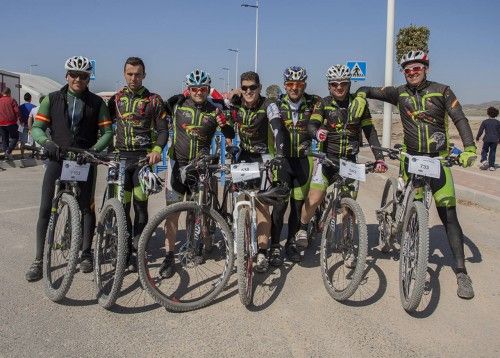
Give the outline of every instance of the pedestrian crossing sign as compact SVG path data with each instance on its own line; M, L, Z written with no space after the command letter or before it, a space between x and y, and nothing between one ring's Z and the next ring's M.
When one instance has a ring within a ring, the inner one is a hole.
M351 72L351 80L358 81L362 81L366 79L366 65L367 65L366 61L348 61L346 64L349 68Z

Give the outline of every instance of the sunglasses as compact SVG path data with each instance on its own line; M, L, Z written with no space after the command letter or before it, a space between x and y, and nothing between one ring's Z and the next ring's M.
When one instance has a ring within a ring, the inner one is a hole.
M331 87L341 87L345 85L348 85L349 83L348 81L344 81L342 82L330 82L327 84Z
M402 71L406 74L408 74L420 72L424 70L425 68L425 66L415 66L410 68L406 68Z
M73 79L80 78L82 80L88 80L90 78L90 74L82 72L68 72L68 75Z
M253 84L255 85L246 86L242 85L241 88L242 91L245 92L248 90L253 91L257 90L259 87L259 85Z
M202 86L200 87L189 87L189 90L193 92L194 93L207 93L208 91L208 87L206 86Z
M305 86L305 82L285 82L284 86L288 89L303 89Z

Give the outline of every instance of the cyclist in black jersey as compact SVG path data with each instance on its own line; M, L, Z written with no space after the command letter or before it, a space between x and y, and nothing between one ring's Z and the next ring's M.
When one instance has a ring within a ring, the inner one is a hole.
M241 149L238 158L238 162L262 162L266 156L274 155L274 137L270 125L270 120L281 118L277 104L259 94L262 88L258 74L250 71L242 74L240 78L241 88L235 90L230 93L230 117L239 135ZM256 202L257 214L257 232L259 251L257 255L255 268L257 272L263 272L267 270L268 264L268 250L271 227L271 216L267 205ZM281 260L280 248L273 247L270 252L271 263L275 264L277 259ZM261 181L257 178L254 183L258 189L261 185Z
M50 218L51 206L55 188L55 181L60 177L62 169L62 161L60 157L60 148L75 147L100 151L105 149L111 141L113 135L108 110L104 102L100 97L89 91L88 86L92 69L91 63L86 57L76 56L68 59L65 64L66 76L67 83L61 90L50 93L41 103L32 128L32 134L35 141L43 147L49 159L46 166L41 191L41 200L36 232L36 255L33 263L26 274L26 281L35 281L42 278L42 263L45 239ZM87 181L79 183L80 191L79 200L82 222L82 252L80 264L80 270L85 273L93 271L93 262L91 252L91 248L95 225L94 196L96 169L91 165ZM51 139L48 138L45 131L51 128Z
M449 150L448 121L448 115L457 128L465 149L459 156L459 163L464 167L472 166L477 157L475 144L471 129L458 100L449 86L427 80L427 74L429 63L428 55L423 51L415 50L409 52L402 57L400 64L407 83L398 87L361 87L358 91L359 96L381 100L398 106L404 131L403 145L408 154L434 157L447 155ZM465 266L463 234L456 212L456 201L452 175L450 168L442 165L440 178L431 180L431 186L438 213L447 233L448 240L455 259L455 269L458 287L457 293L459 297L468 299L473 298L474 294L471 280L467 273ZM407 172L408 160L401 161L401 169L404 179L408 178Z
M108 105L111 118L116 125L114 148L127 163L127 169L125 173L124 192L124 205L127 218L128 229L130 233L129 250L129 269L135 272L137 268L136 257L136 246L139 238L148 220L148 196L141 187L140 183L139 174L141 167L136 164L138 160L145 156L149 157L149 164L154 165L160 161L162 151L168 140L167 120L163 102L160 96L151 92L141 84L146 76L144 61L137 57L129 57L124 64L124 77L127 84L124 88L110 98ZM132 224L130 212L132 201L134 209L134 223Z
M288 233L285 248L289 261L297 262L301 261L301 255L293 239L299 227L301 209L308 192L312 171L312 158L308 156L315 133L315 126L310 125L315 122L321 123L321 115L318 111L321 107L321 97L305 93L307 76L305 68L293 66L286 69L284 73L284 83L286 94L277 101L281 116L270 121L276 138L276 150L278 156L283 156L282 167L278 170L277 177L278 181L285 183L291 188L290 211L288 222ZM271 246L278 247L285 214L288 202L284 202L274 207L272 215Z
M316 138L320 144L320 149L325 152L330 160L338 162L340 158L355 162L362 142L362 132L371 146L380 146L376 130L373 124L367 101L350 93L351 75L349 68L344 65L337 64L328 69L326 75L330 96L324 97L320 111L322 122L312 122L317 127ZM302 210L300 228L296 235L295 240L299 247L304 248L308 247L307 227L318 206L325 196L327 187L331 184L338 170L329 166L324 166L317 164L309 193ZM388 170L384 160L384 155L378 150L372 150L376 161L375 171L382 173ZM349 191L354 200L357 196L356 183L353 183Z
M234 138L234 129L226 123L225 116L221 115L220 109L208 101L211 81L210 77L205 71L196 69L185 77L189 92L188 98L182 95L177 97L177 101L172 110L171 127L173 131L172 143L168 154L174 163L168 166L166 181L166 204L182 201L186 194L190 194L189 187L181 178L181 169L201 153L209 153L212 138L218 126L226 138ZM166 239L166 256L160 268L160 275L165 278L171 278L174 274L174 255L175 241L178 224L178 218L173 217L165 222Z

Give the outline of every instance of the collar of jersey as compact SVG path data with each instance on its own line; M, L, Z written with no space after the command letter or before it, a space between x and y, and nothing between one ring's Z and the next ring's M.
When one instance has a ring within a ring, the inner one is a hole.
M131 90L126 86L125 86L122 91L124 94L133 96L137 96L141 97L147 90L143 85L137 92L135 92Z

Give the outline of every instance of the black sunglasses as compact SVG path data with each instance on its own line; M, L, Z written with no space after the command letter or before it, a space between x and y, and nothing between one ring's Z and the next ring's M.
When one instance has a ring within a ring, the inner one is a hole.
M253 84L255 85L245 86L242 85L241 88L242 91L245 92L249 89L249 90L254 91L259 88L259 85Z
M82 80L88 80L90 78L90 74L83 72L71 72L72 71L68 72L68 74L70 77L74 79L79 78Z

